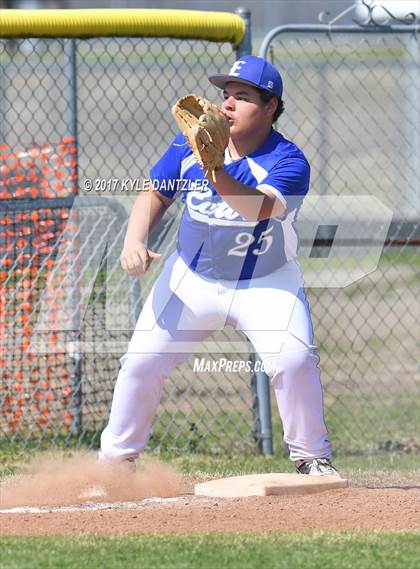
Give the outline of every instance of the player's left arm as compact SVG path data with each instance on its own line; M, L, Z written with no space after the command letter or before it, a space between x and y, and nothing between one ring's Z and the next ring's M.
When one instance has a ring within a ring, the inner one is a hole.
M241 183L234 179L225 169L221 168L216 170L216 181L211 181L213 186L219 194L229 206L240 214L244 218L249 221L259 221L275 217L279 217L283 216L286 210L286 206L285 201L279 196L274 195L273 191L268 188L263 187L255 188Z

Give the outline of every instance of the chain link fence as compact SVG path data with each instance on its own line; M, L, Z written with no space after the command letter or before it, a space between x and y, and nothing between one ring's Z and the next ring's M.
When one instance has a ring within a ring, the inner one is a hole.
M107 420L120 357L124 353L142 303L156 276L156 271L140 284L125 276L118 263L129 211L143 179L148 179L149 170L177 132L169 110L181 93L202 92L204 84L215 101L221 96L207 81L208 73L228 68L237 57L231 44L169 38L96 38L81 40L33 38L0 41L1 76L0 130L2 143L1 200L1 355L2 375L0 432L2 440L17 444L68 443L96 445ZM258 443L254 430L253 397L250 374L193 373L193 360L177 369L167 382L150 444L151 448L203 451L252 451ZM163 219L162 230L151 238L166 254L173 250L177 211ZM220 341L232 339L237 332L227 330L219 334ZM128 178L137 182L132 192L120 182ZM60 180L64 189L59 192L51 190Z
M305 227L312 224L319 227L332 215L338 227L349 226L347 236L340 240L321 235L317 247L302 240L301 263L309 286L308 295L312 310L316 343L320 351L327 423L337 452L360 452L419 448L418 429L419 377L418 373L419 319L418 257L419 249L420 118L419 41L413 27L392 29L322 26L286 26L272 31L260 51L281 69L285 83L285 111L279 129L304 149L312 168L311 191L319 200L305 203L300 216L301 235L305 235ZM321 257L324 276L328 266L330 280L341 271L351 274L351 261L358 270L371 255L377 256L378 266L373 265L347 286L319 286L317 257ZM375 244L381 219L389 227L386 239ZM324 206L326 198L334 204L328 213ZM376 219L371 228L365 223ZM391 213L385 221L383 211ZM377 199L369 203L365 196Z
M0 40L0 126L1 154L0 199L0 272L1 302L0 328L2 377L0 435L3 441L26 445L52 443L96 445L108 416L120 356L124 353L138 312L160 268L138 283L124 275L118 263L128 213L137 194L121 187L121 180L147 179L150 167L177 133L169 108L182 93L199 92L217 102L221 94L207 82L207 75L228 68L237 57L230 44L168 38L97 38L78 40L33 38ZM303 148L312 166L312 193L321 195L374 196L395 215L377 269L346 288L309 288L316 340L320 349L327 420L337 452L371 452L383 449L416 448L418 385L415 380L418 333L417 248L413 246L418 216L418 113L418 39L407 34L313 34L293 32L272 40L268 54L284 75L286 111L277 128ZM259 444L255 421L255 398L249 373L195 373L194 357L174 371L167 381L150 443L151 448L199 452L252 452ZM302 246L301 261L309 283L317 283L315 257L325 262L333 240L305 241L305 226L318 227L326 217L308 207L301 212ZM173 250L180 204L173 206L151 238L152 247L168 254ZM215 334L216 345L244 339L236 330L228 328ZM371 255L358 242L347 257L346 263ZM353 220L347 207L338 206L334 214L340 223ZM217 353L213 357L248 361L250 354ZM275 429L280 429L275 408Z

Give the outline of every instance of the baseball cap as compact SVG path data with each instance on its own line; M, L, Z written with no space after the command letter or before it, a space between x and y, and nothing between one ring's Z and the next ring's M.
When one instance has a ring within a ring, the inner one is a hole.
M242 82L267 91L278 97L282 96L283 88L283 83L279 71L269 62L261 57L251 55L247 55L240 58L233 64L228 74L216 74L208 77L209 81L216 86L223 89L228 81L235 81Z

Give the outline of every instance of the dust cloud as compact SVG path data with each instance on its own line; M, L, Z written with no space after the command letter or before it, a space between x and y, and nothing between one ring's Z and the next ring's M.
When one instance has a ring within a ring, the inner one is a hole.
M23 473L7 477L0 482L0 509L29 506L54 506L95 502L133 501L153 497L172 497L180 494L183 484L183 477L176 469L155 460L140 458L137 462L137 472L133 472L126 464L111 465L98 462L94 452L76 452L69 456L58 453L43 454L30 461L25 467Z

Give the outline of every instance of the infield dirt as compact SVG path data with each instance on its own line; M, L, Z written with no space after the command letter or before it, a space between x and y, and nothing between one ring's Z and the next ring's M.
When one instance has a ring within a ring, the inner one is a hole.
M420 486L415 484L376 488L348 488L301 496L278 496L225 499L197 497L193 495L194 481L186 479L172 467L156 462L148 462L142 471L134 474L123 468L107 469L97 463L92 455L79 455L65 459L52 456L35 461L28 465L27 473L2 480L0 488L0 533L4 535L27 535L89 533L108 534L131 533L190 533L291 530L395 530L420 529Z

